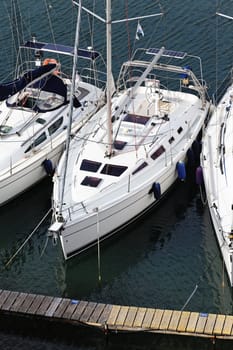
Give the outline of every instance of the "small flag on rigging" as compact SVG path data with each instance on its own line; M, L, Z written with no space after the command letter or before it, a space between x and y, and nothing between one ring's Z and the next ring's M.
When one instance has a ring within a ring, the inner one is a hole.
M140 21L138 21L136 33L136 39L139 40L142 35L144 38L144 32L139 22Z

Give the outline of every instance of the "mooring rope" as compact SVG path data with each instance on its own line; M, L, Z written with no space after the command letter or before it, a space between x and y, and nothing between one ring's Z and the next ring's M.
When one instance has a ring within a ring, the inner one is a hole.
M37 230L49 214L52 210L52 208L50 208L46 214L43 217L34 229L25 240L23 243L16 251L11 257L5 265L4 268L6 269L14 259L21 251L26 244L31 238L33 235Z
M206 273L212 265L214 260L216 259L219 253L216 253L212 260L211 261L207 266L203 273L199 278L199 280L194 289L190 295L181 309L182 312L184 309L188 304L193 297L199 287L200 282L202 281ZM223 243L220 247L220 251L222 247L224 243L224 242ZM222 285L223 289L225 285L224 286L222 282Z
M193 291L185 303L181 309L182 312L192 298L198 288L198 285L196 285Z

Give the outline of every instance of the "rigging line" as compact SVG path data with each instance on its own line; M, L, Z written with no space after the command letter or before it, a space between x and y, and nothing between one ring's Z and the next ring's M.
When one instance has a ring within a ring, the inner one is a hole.
M129 18L128 13L128 0L126 0L125 3L125 11L126 23L125 21L127 35L128 49L128 59L132 58L131 57L132 52L131 51L130 33L129 30L129 21L127 19Z
M37 231L40 226L44 221L50 213L52 210L52 208L50 208L40 221L34 229L25 240L23 243L16 251L11 257L5 265L4 268L6 269L14 259L21 251L26 244L31 238L36 231Z
M47 13L48 20L49 24L52 37L53 42L56 43L56 42L53 30L51 19L49 12L49 8L50 8L47 3L47 0L44 0L44 2Z
M7 4L6 6L6 2L4 3L5 5L6 11L8 15L9 23L11 29L12 39L13 45L13 49L12 56L14 56L14 51L17 52L17 51L14 38L14 33L13 29L14 27L12 21L12 16L8 9ZM11 12L13 12L13 1L11 4L12 8L11 6Z
M20 34L23 40L25 40L24 37L24 29L25 28L27 28L26 24L25 27L24 27L24 23L23 19L20 9L19 1L18 4L16 1L17 9L17 10L19 14L19 19L18 23L19 21ZM20 45L20 39L19 41L19 47ZM16 15L18 18L17 14L16 12Z
M28 29L31 26L26 24L22 15L20 8L19 0L16 0L15 15L16 18L15 21L16 26L19 30L18 37L18 41L16 49L17 52L18 50L19 61L20 59L22 63L23 62L22 51L19 49L22 41L26 41L24 37L25 37L24 32L27 31L27 37L30 37L31 33ZM30 54L28 49L28 52L24 52L25 57L27 54L27 60L30 61ZM16 67L17 68L18 66L18 61ZM18 71L16 74L18 75ZM30 15L29 18L30 20Z
M91 48L94 49L95 45L94 44L95 23L95 18L88 13L87 14L88 21L89 27L89 31L91 44ZM91 77L93 74L94 85L97 86L99 85L98 82L97 64L95 60L91 60L90 63L90 69L91 69L90 73ZM93 3L92 11L95 12L96 4L96 3L94 0ZM81 25L80 30L81 32L82 27ZM89 46L88 43L87 46Z

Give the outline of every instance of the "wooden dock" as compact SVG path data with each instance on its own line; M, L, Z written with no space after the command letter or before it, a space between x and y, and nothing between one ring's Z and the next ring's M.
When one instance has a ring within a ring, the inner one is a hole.
M114 305L84 301L74 300L71 299L32 294L4 290L0 290L0 313L1 317L5 315L19 316L51 320L55 323L61 322L94 327L102 330L106 333L111 332L118 332L123 331L132 332L146 331L144 332L189 336L228 339L233 340L233 315L226 315L185 311L167 310L139 307Z

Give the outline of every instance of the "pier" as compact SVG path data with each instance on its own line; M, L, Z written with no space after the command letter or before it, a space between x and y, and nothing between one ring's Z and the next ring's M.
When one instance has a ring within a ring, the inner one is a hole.
M233 340L233 315L228 315L207 313L203 313L187 311L168 310L131 306L125 306L91 302L64 298L41 295L4 290L0 290L0 313L1 317L8 316L15 316L30 317L36 319L45 319L57 323L63 323L93 327L97 329L103 330L106 335L109 332L139 332L146 331L144 332L187 336L226 339Z

